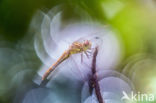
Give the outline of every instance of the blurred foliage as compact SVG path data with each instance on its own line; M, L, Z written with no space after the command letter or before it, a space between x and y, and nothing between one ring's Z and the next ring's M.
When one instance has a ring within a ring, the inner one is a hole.
M154 10L152 10L148 8L147 9L145 5L143 5L136 3L128 3L130 4L126 4L126 5L111 21L112 25L119 30L122 38L123 38L126 49L126 53L129 55L133 53L137 53L147 51L145 52L150 52L154 51L150 45L151 44L150 42L154 40L151 40L151 35L153 39L155 38L156 40L155 35L156 31L155 30L153 27L155 27L156 21L154 18L156 17L156 13L152 12ZM151 49L153 50L150 50Z
M24 36L27 31L27 29L29 26L31 19L33 15L36 11L37 9L42 8L49 8L59 3L59 0L21 0L4 0L0 1L0 34L3 35L4 38L13 41L15 41Z
M91 0L88 2L88 0L21 0L1 0L0 3L0 34L2 35L1 38L3 37L4 38L13 41L15 41L24 36L29 26L31 19L35 12L39 9L43 10L47 10L59 4L66 4L65 8L68 8L67 10L73 10L69 8L72 8L77 5L77 6L79 5L83 8L87 10L91 15L102 19L105 16L101 16L102 9L101 9L99 5L101 1ZM69 12L68 14L70 15L73 14Z

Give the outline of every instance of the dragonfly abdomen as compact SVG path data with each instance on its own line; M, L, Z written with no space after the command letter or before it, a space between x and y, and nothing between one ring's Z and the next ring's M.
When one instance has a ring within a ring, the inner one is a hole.
M70 57L71 53L70 55L69 51L65 51L59 59L49 68L43 76L42 80L45 80L51 72L55 70L55 68L65 60Z

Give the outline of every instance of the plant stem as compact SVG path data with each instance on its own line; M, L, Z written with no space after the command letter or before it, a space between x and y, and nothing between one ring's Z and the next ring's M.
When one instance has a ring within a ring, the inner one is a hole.
M93 54L92 65L91 69L92 71L92 77L91 75L90 83L89 83L91 88L93 88L91 89L95 88L95 92L98 100L99 102L100 103L104 103L100 90L100 88L97 77L96 70L96 59L98 52L98 47L96 47L94 53Z

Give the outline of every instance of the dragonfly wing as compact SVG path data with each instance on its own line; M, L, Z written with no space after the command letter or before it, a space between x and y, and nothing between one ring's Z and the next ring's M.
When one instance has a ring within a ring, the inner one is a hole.
M71 58L69 58L65 60L60 64L56 67L56 68L48 77L48 79L59 78L60 76L64 76L66 78L72 78L70 77L75 78L76 78L76 75L74 73L77 69L77 67L74 63L73 65L73 60L72 62Z
M84 58L84 63L81 62L81 54L76 54L71 56L65 60L60 64L56 67L55 71L54 71L48 76L49 80L51 77L54 78L58 76L59 77L61 75L67 78L73 78L73 79L81 81L81 82L86 80L87 78L88 80L88 74L91 73L91 68L89 64L86 63L90 63L89 59L87 62L87 58Z
M105 35L106 31L102 30L104 31L100 30L99 31L97 30L95 31L93 31L84 35L83 35L76 40L78 42L82 42L86 40L89 40L94 43L96 42L97 43L102 43L102 36Z
M97 57L97 63L98 69L114 69L120 60L120 45L118 40L117 39L117 38L113 33L109 32L102 37L102 42L99 46L99 49Z
M75 70L71 70L75 73L75 75L79 76L77 78L82 81L85 81L86 79L86 75L87 77L88 72L85 72L85 69L88 69L88 66L84 65L84 62L83 64L84 61L82 63L82 59L81 54L78 54L79 58L78 58L74 55L75 56L71 56L71 58L70 62L73 62L71 63L77 67L76 70L74 68L70 68ZM83 57L83 59L84 59L84 58ZM78 59L79 59L79 60L78 61Z
M75 66L76 64L78 68L78 73L82 73L81 74L83 78L83 81L90 79L89 78L90 73L91 75L91 64L92 58L88 58L87 56L83 56L83 63L81 59L81 54L76 54L72 56L73 60L74 62L75 60L74 64L75 62Z
M59 69L55 70L57 71L57 73L55 72L57 76L58 71L59 72L63 74L60 75L63 75L68 78L72 78L76 80L83 81L85 80L85 76L84 78L85 73L83 69L85 68L86 70L85 65L83 65L78 62L81 62L76 60L78 59L75 59L75 56L70 56L70 57L62 62L57 68L58 68L60 69L58 70ZM80 56L79 54L79 58L82 58Z

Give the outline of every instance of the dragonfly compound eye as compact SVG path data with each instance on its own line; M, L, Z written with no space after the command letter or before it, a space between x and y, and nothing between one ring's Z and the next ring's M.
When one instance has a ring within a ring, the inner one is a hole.
M84 43L85 46L88 46L90 44L88 40L87 39Z

